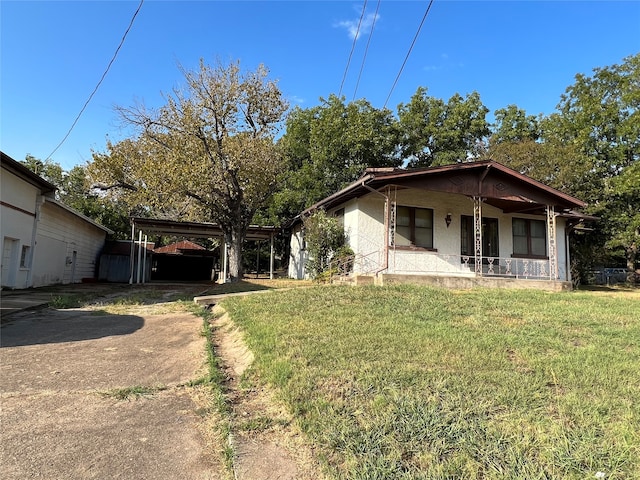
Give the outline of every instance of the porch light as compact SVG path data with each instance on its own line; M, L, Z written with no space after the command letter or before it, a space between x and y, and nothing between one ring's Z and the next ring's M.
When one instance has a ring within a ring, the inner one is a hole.
M449 228L450 225L452 220L452 215L451 213L447 213L445 220L447 228Z

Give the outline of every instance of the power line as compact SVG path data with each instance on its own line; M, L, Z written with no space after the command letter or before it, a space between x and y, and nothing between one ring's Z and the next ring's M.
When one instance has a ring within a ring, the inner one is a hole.
M341 84L338 97L342 96L341 95L344 84L347 74L352 56L355 48L356 42L358 38L363 18L366 10L367 0L364 1L364 2L362 11L354 38L352 46Z
M375 13L373 19L370 33L367 42L361 66L355 88L352 100L355 100L355 98L365 63L366 58L370 43L373 33L376 21L377 21L379 8L381 0L378 0Z
M102 83L115 60L133 24L135 19L141 8L144 0L141 0L136 10L133 15L129 24L114 54L106 68L102 76L80 111L64 137L51 153L47 157L45 161L51 158L52 155L59 149L69 136L83 113Z
M400 69L397 75L383 106L383 110L385 108L398 81L418 37L422 27L428 15L434 0L430 0L424 15L415 35Z

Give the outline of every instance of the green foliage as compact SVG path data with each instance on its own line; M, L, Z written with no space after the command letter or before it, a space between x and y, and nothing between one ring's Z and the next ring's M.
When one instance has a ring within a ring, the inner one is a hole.
M399 104L398 109L399 127L402 137L400 144L403 158L408 160L408 167L422 167L442 165L465 161L471 158L476 158L483 150L483 142L489 133L489 125L485 118L489 110L482 104L479 94L475 91L464 98L457 93L451 97L447 103L440 99L428 96L426 87L419 87L408 104Z
M345 252L344 246L345 242L344 227L340 225L335 217L328 216L323 210L318 210L308 217L304 219L304 237L309 254L309 260L307 264L307 268L312 277L315 278L326 270L334 256L339 253L344 256Z
M396 121L388 109L377 109L364 99L358 100L345 104L344 99L331 94L328 99L321 99L321 105L307 109L294 108L287 119L286 132L279 143L289 166L289 172L283 177L283 188L276 194L272 207L273 213L280 218L292 218L305 208L357 179L367 167L398 166L402 160L396 155L398 135Z
M160 391L166 390L167 386L142 386L138 385L136 386L113 389L105 392L101 392L101 396L113 398L119 400L124 400L137 399L144 396L152 395Z
M555 294L535 291L481 290L458 292L409 286L344 288L327 286L270 294L268 303L263 297L229 298L223 303L257 358L252 366L257 376L275 387L326 464L333 479L390 478L416 479L433 478L561 478L574 479L595 478L596 472L605 472L608 479L640 478L640 405L640 384L628 380L640 377L640 305L637 292L612 294L581 292Z
M148 213L176 219L216 222L220 225L229 248L229 272L232 279L242 278L241 251L247 228L257 210L265 204L274 191L285 166L274 140L288 107L275 81L268 80L268 70L262 65L252 72L241 72L239 62L211 67L201 60L199 69L192 71L183 70L186 86L166 95L166 104L154 111L138 106L118 109L123 121L138 130L137 136L115 144L107 143L108 153L94 155L90 170L95 181L100 182L105 190L114 190L148 209Z

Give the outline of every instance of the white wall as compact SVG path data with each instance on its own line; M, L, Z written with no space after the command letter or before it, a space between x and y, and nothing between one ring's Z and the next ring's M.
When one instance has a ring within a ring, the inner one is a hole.
M0 178L0 189L2 201L0 208L0 237L2 241L1 278L1 287L16 288L28 288L29 274L28 265L32 265L32 258L27 258L27 267L20 267L20 259L23 247L28 246L32 255L33 244L33 235L36 216L37 201L40 195L39 189L2 168Z
M473 200L462 195L427 192L415 189L404 189L391 193L391 201L395 201L398 205L433 209L434 246L435 252L417 251L389 248L389 258L388 273L403 273L436 272L449 275L474 275L474 267L464 264L460 257L461 247L461 215L473 216ZM385 240L384 229L384 200L381 196L371 193L357 200L358 211L357 218L349 222L349 228L357 234L350 241L351 246L357 254L372 257L372 252L382 252ZM517 268L522 273L523 263L520 259L510 259L513 252L512 218L526 218L547 220L544 216L513 214L505 214L499 209L482 203L482 217L498 218L499 240L499 257L510 261L514 272ZM565 219L557 218L556 239L558 274L560 280L567 280L566 262L567 258L565 235ZM538 269L544 269L544 262L536 262L530 261L528 267L533 274L534 263ZM450 212L452 220L447 228L445 218ZM379 255L377 262L382 266L385 260ZM361 270L371 272L371 268Z
M92 278L96 276L96 263L103 247L106 236L106 232L52 202L45 202L41 208L41 216L38 228L34 260L32 281L34 287L59 283L79 283L84 278Z
M290 256L288 270L288 278L303 279L308 277L305 267L308 259L308 251L302 247L304 247L302 224L298 224L292 231L290 243Z

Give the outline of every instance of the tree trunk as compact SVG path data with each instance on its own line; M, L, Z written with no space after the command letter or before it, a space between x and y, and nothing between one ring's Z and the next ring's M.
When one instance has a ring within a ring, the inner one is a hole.
M635 266L638 248L635 244L630 247L626 249L627 271L627 283L632 284L635 282Z
M237 282L243 278L242 249L246 233L246 228L239 226L233 226L230 231L225 233L225 240L228 246L228 273L231 282Z

